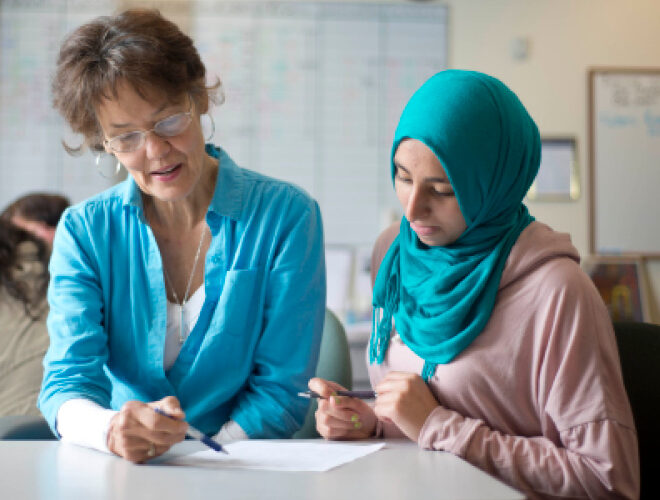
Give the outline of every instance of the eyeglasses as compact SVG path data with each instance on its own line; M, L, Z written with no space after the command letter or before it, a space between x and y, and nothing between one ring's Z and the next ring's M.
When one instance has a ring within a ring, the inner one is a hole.
M165 118L155 123L153 128L148 130L137 130L125 133L105 140L104 143L107 148L116 153L124 153L138 151L144 144L148 133L152 132L160 137L173 137L178 135L185 131L192 121L192 108L193 104L191 99L190 109L188 112L178 113Z

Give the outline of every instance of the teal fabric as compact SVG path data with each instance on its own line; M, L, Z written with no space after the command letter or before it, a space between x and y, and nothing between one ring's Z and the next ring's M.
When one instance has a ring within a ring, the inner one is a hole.
M85 398L117 411L127 400L155 401L172 394L178 398L189 422L206 434L216 434L227 420L233 420L252 438L289 438L303 423L310 402L297 396L315 374L325 311L325 272L321 215L317 203L297 187L239 167L224 151L208 144L207 153L219 159L220 165L213 198L205 216L212 236L204 266L205 300L196 324L186 340L173 366L166 373L163 362L167 316L166 293L160 252L154 234L145 220L141 192L132 178L67 210L58 225L50 263L49 318L50 347L44 360L44 378L38 405L54 432L57 413L62 403L73 398Z
M453 244L442 247L430 247L420 242L404 216L401 221L399 234L383 259L374 286L374 317L370 347L370 362L382 363L389 343L393 316L398 333L405 344L425 361L422 377L431 379L437 365L448 363L469 346L484 328L492 313L503 268L510 251L521 232L533 219L522 201L538 171L540 160L540 137L537 127L515 94L497 79L478 72L447 70L433 76L413 95L404 110L395 134L391 155L391 175L394 180L394 155L399 144L405 137L420 140L436 154L448 176L468 228Z

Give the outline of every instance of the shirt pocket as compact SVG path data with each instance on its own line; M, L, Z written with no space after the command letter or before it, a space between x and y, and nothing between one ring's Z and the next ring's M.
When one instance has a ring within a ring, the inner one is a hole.
M262 270L258 268L242 270L231 270L227 271L224 284L218 302L212 327L217 334L235 336L247 337L260 330L263 319L263 284L264 280Z

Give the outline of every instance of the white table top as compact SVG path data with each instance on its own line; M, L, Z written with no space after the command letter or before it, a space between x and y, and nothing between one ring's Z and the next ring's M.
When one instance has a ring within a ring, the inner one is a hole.
M169 465L156 460L144 465L136 465L111 455L56 441L0 441L0 499L95 499L131 499L178 500L220 498L308 500L341 499L366 500L411 499L416 498L502 500L524 499L523 495L462 460L448 453L421 450L413 442L388 440L385 449L327 472L282 472L224 469L213 463L199 467ZM204 448L192 440L175 446L169 453L190 453Z

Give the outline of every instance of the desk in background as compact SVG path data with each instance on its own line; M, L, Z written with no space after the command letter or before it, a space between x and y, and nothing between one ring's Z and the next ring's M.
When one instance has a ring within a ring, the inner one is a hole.
M351 363L352 367L353 389L358 390L366 390L371 389L370 379L368 373L366 351L371 333L371 322L360 322L346 325L345 328L350 351Z
M448 453L421 450L414 443L406 441L388 441L385 449L327 472L283 472L219 469L215 464L199 467L187 467L159 463L159 458L147 465L136 465L111 455L55 441L0 441L0 498L16 500L35 499L53 500L66 499L122 499L188 500L216 498L314 500L345 498L385 500L411 498L505 500L524 499L523 495L455 456ZM202 449L198 442L186 441L175 446L171 452L186 453Z

